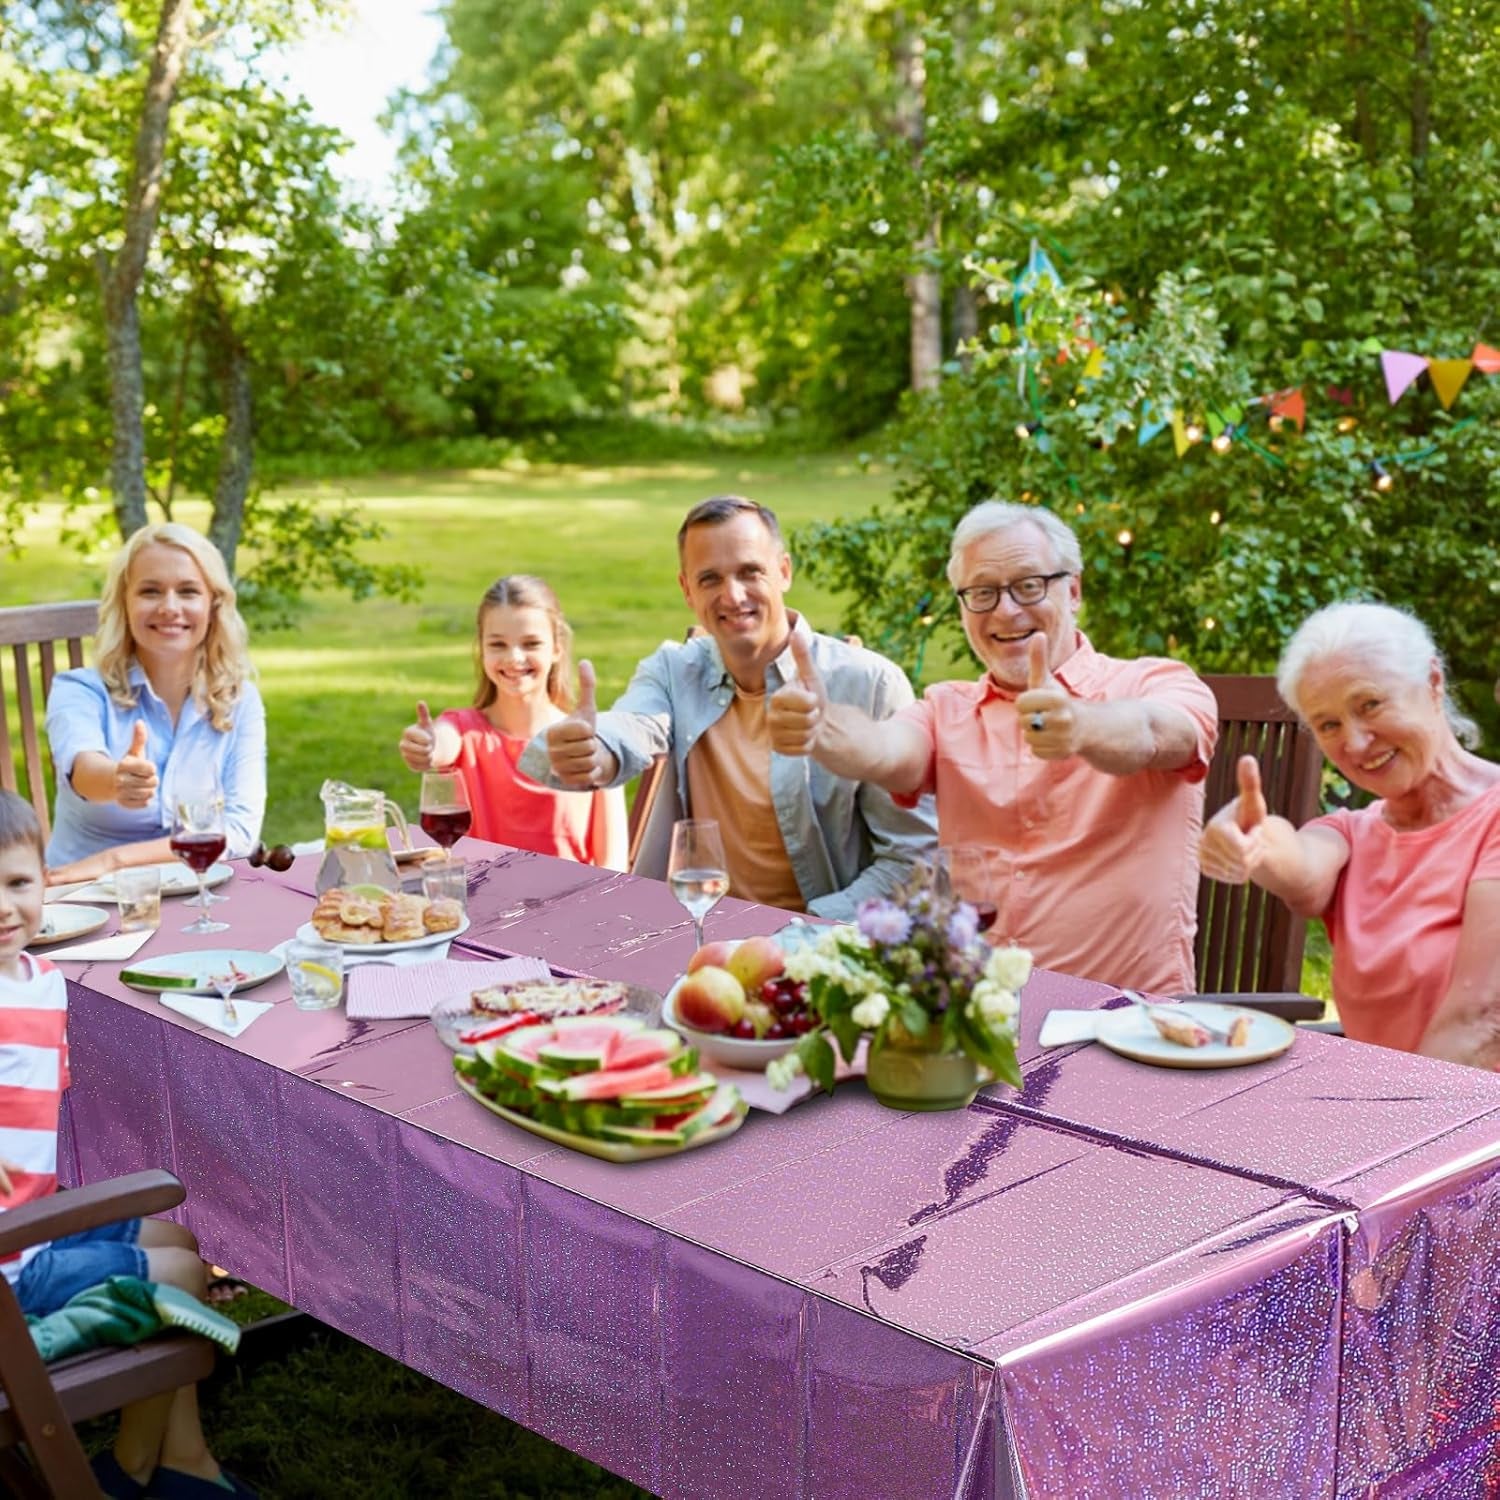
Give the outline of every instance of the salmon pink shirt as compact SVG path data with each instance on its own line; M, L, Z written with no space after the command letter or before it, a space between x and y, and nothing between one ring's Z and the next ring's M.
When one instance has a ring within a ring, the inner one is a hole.
M1012 690L998 685L987 675L974 682L945 682L927 688L922 701L899 714L927 734L932 751L921 792L936 791L940 844L979 843L996 849L999 866L995 899L1000 912L992 934L1029 948L1039 966L1099 981L1164 994L1195 990L1193 954L1203 787L1217 735L1217 704L1211 690L1184 664L1160 658L1115 659L1097 652L1080 632L1075 652L1052 676L1075 698L1096 702L1144 698L1182 710L1198 734L1195 754L1183 769L1118 776L1098 770L1078 756L1060 761L1037 759L1025 741Z
M619 802L618 821L624 826L623 790L555 791L541 785L517 770L516 765L529 740L502 734L477 707L445 711L440 719L452 725L461 737L461 753L453 768L462 775L473 815L470 834L474 837L583 863L601 864L606 856L608 798Z
M1446 820L1425 829L1397 830L1384 820L1382 801L1358 811L1341 810L1312 821L1307 827L1331 829L1344 840L1350 851L1324 919L1333 949L1332 988L1346 1036L1399 1050L1415 1051L1450 984L1469 886L1478 880L1500 880L1500 786L1495 786Z

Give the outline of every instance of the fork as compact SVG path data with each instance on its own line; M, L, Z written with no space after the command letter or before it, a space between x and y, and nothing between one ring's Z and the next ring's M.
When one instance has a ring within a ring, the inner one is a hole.
M211 981L218 992L224 1007L224 1018L226 1025L237 1026L239 1021L236 1008L231 997L239 981L238 975L231 972L226 975L211 975Z
M1201 1027L1215 1043L1227 1046L1230 1034L1229 1030L1205 1019L1200 1013L1194 1012L1190 1018L1193 1023ZM1122 989L1120 993L1145 1012L1148 1017L1160 1009L1149 1002L1139 993L1130 989Z

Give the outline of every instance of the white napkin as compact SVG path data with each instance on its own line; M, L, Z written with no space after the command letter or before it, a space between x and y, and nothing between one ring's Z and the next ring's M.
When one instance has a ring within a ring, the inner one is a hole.
M1046 1048L1097 1040L1099 1021L1113 1012L1098 1009L1080 1010L1053 1009L1045 1016L1038 1040L1041 1047Z
M156 928L116 934L63 948L53 948L44 955L54 961L126 960L133 956L148 941L156 935Z
M349 976L346 1014L353 1019L394 1019L430 1016L435 1006L451 998L466 997L476 989L503 982L547 978L551 970L538 958L518 957L499 961L474 963L446 960L393 972L383 967L367 967Z
M230 1037L238 1037L259 1017L273 1008L273 1004L251 1001L235 996L233 1002L237 1020L232 1026L225 1019L225 1004L217 995L163 995L159 997L162 1004L192 1020Z

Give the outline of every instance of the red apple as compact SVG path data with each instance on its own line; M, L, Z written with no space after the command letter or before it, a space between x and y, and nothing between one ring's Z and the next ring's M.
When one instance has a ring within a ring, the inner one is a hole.
M691 974L708 965L721 969L730 969L730 960L734 945L726 941L714 941L706 944L697 950L688 963L686 972Z
M734 976L720 967L707 965L689 973L682 981L676 993L675 1004L678 1017L687 1026L709 1032L726 1032L746 1014L746 998L744 988Z
M765 982L784 973L785 961L783 951L770 937L756 936L743 941L729 957L724 967L737 978L748 993L757 993Z

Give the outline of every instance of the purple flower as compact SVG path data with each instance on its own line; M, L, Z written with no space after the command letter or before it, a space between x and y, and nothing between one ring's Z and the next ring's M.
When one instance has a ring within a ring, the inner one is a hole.
M947 938L950 945L960 950L967 949L974 941L978 934L978 917L975 908L966 903L959 903L949 920L947 930Z
M892 945L900 944L906 940L911 930L911 920L907 913L897 906L885 900L875 899L862 904L858 912L858 928L873 943Z

